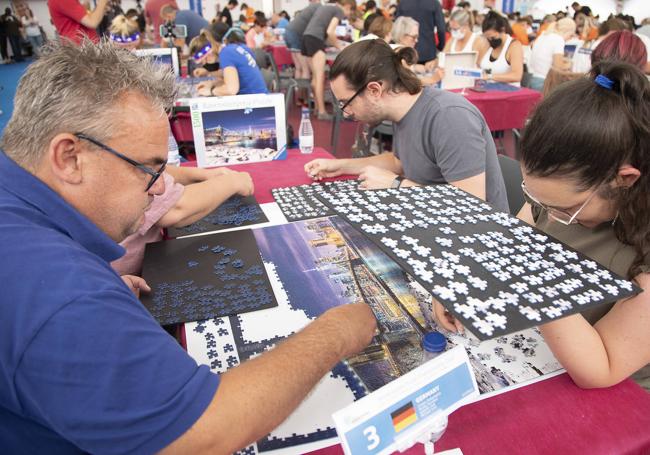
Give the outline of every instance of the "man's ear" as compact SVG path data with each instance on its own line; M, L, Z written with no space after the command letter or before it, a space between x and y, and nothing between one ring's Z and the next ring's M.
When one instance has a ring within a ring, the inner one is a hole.
M70 184L78 184L83 181L82 174L82 167L83 159L80 140L73 135L68 133L63 133L57 135L50 141L45 163L42 163L48 167L51 174L61 181Z
M631 165L625 164L620 167L616 177L616 183L618 187L624 188L628 188L634 185L634 184L641 176L641 172L637 169Z
M381 83L376 81L371 81L373 82L368 83L367 88L366 90L373 96L381 96L383 87Z

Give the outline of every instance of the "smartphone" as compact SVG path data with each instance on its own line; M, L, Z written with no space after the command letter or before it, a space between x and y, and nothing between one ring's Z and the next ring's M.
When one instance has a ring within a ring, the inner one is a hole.
M171 23L161 24L159 29L159 33L162 38L169 38L170 36L174 38L187 38L187 27L184 25L178 25Z

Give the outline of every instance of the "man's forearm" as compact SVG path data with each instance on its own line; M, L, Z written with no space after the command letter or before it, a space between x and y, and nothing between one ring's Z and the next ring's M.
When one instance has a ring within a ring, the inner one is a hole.
M362 170L364 168L368 166L373 166L388 170L397 174L401 174L402 170L396 163L396 160L392 152L389 152L374 156L362 158L342 159L341 168L344 174L358 175Z

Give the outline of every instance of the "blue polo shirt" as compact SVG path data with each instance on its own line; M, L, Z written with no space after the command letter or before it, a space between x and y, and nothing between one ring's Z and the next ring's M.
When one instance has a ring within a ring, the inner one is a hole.
M261 72L257 65L252 50L243 44L235 43L224 46L219 53L220 67L223 69L227 67L235 67L238 74L240 88L238 94L266 94L268 91Z
M125 253L123 249L40 180L25 171L0 151L0 280L2 287L0 294L0 444L3 453L154 453L177 439L197 421L213 398L219 383L219 377L210 372L207 366L198 366L156 322L108 264Z

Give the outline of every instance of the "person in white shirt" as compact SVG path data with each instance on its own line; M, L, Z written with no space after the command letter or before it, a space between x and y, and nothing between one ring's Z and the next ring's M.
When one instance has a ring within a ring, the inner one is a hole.
M40 25L38 20L32 13L31 9L27 8L26 15L21 18L22 23L25 28L27 38L31 43L34 54L37 56L39 55L39 50L43 44L43 38L41 32Z
M519 86L523 75L523 49L520 42L512 38L512 31L507 19L492 10L486 17L482 25L483 35L487 42L481 46L479 53L479 66L485 73L487 79L511 84Z
M449 24L449 28L451 33L452 39L445 44L444 52L447 53L479 51L482 43L485 48L486 44L480 34L473 32L474 23L472 13L465 9L459 9L450 15Z
M565 56L565 43L575 36L576 30L576 24L574 20L569 18L563 18L553 24L541 35L533 42L531 56L529 64L529 69L533 76L530 83L530 87L541 92L548 71L552 68L561 71L565 71L571 69L571 60Z

